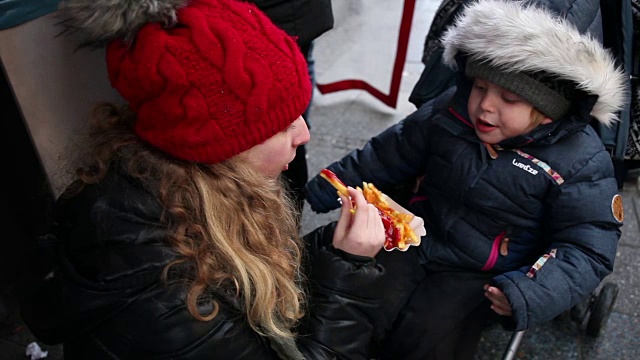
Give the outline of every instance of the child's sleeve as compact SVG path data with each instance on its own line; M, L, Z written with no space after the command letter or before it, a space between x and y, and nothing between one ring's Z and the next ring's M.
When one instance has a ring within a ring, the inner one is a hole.
M430 119L433 110L430 102L401 121L369 140L362 149L355 150L340 160L331 164L327 168L336 174L346 185L354 187L361 186L363 181L370 182L380 189L401 185L417 177L421 172L422 162L428 149L428 129L431 123ZM324 213L339 207L336 190L325 180L316 174L306 185L303 189L307 200L315 212Z
M602 150L583 164L575 164L581 169L556 189L548 198L548 216L545 222L550 244L546 254L542 254L536 263L516 271L506 273L494 278L497 284L505 293L512 307L515 330L522 330L535 325L546 323L586 298L613 269L623 216L621 200L608 153Z

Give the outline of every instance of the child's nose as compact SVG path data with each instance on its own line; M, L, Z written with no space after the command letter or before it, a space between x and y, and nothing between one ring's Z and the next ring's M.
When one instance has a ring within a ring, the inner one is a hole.
M489 92L488 92L486 93L485 93L481 100L480 104L480 108L485 111L492 112L494 111L496 106L495 95Z

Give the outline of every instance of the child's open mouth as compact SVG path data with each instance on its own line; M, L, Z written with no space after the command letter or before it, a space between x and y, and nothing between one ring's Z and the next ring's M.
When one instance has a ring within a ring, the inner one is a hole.
M479 131L484 133L489 132L497 128L496 126L489 123L485 121L478 118L476 121L476 129Z

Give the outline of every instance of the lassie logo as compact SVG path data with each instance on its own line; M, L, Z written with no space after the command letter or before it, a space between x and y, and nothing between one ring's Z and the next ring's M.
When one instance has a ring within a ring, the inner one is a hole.
M522 169L534 175L535 175L539 172L533 168L529 165L526 165L522 163L516 161L516 159L513 159L512 163L513 165Z

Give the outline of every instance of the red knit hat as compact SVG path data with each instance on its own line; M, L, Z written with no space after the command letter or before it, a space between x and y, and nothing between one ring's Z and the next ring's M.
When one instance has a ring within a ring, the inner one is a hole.
M286 128L304 112L310 100L312 90L305 60L301 54L294 39L278 28L254 5L234 0L190 0L186 6L177 10L175 23L168 27L158 22L143 24L130 44L121 38L110 42L107 48L108 71L112 85L126 99L137 116L135 131L141 138L162 151L180 159L205 163L214 163L227 159L263 142Z

